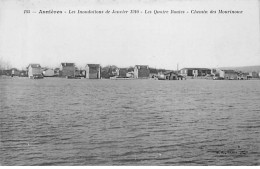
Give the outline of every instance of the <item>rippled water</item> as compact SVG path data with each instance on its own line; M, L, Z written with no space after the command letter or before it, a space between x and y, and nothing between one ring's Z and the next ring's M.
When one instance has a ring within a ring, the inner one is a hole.
M260 80L234 81L195 80L173 81L137 80L99 80L46 78L41 80L26 79L0 79L0 99L1 103L0 116L0 165L260 165Z

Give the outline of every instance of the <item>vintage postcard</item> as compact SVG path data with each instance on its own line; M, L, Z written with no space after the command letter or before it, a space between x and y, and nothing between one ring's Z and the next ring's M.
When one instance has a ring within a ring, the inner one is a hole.
M88 1L78 0L0 0L0 166L7 166L255 166L260 165L260 50L260 0L92 0Z

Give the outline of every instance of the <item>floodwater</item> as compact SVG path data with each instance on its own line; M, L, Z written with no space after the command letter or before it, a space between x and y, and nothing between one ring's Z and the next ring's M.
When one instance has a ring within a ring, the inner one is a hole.
M129 165L260 165L260 80L223 81L203 80L164 81L152 80L97 80L50 78L35 80L24 78L15 78L13 79L0 79L0 165L7 165Z

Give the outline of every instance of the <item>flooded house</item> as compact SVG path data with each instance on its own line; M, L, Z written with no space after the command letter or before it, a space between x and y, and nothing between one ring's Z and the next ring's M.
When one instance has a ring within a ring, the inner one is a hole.
M73 63L61 63L60 72L60 76L63 77L75 77L75 64Z
M45 77L53 77L55 74L53 69L48 68L44 68L43 71L44 78Z
M146 79L144 78L149 78L150 73L149 66L147 65L136 65L134 68L134 78L138 78L142 79L142 78Z
M15 68L13 68L6 70L2 70L1 73L3 75L10 76L14 77L12 76L19 76L20 75L20 71L19 70Z
M205 68L184 68L180 70L180 74L185 77L202 77L208 75L206 74L211 74L211 69Z
M237 72L234 70L222 70L224 73L224 79L229 80L237 80L238 78L238 72Z
M260 73L253 71L254 72L250 72L249 75L250 76L252 77L250 78L259 78Z
M184 68L180 70L180 73L184 76L193 76L193 69L189 68Z
M247 80L252 78L249 73L242 72L238 72L238 78L236 79L241 80Z
M40 64L29 64L28 68L27 66L28 72L28 77L33 79L34 78L42 78L43 77L42 74L42 70Z
M149 68L150 71L149 76L151 78L157 78L158 76L158 70L154 68Z
M134 72L132 71L128 71L132 69L126 68L117 68L112 71L113 76L109 78L112 79L119 78L117 79L124 78L134 78Z
M86 78L89 79L100 79L101 77L101 68L100 64L87 64L85 68L86 72Z
M244 71L243 76L246 77L246 80L252 79L252 75L251 77L250 73L246 72L246 74Z
M225 72L223 70L216 68L215 69L211 69L211 74L210 74L212 77L212 79L217 80L223 80L224 78Z
M184 77L177 72L179 71L166 71L162 73L159 73L158 76L158 80L183 80L186 78Z
M113 70L112 69L112 74L117 77L128 77L126 76L128 72L128 68L117 68Z
M214 78L212 79L218 79L233 80L245 80L250 78L249 73L241 72L241 71L239 72L235 70L226 70L216 69L212 69L212 75L214 75Z
M119 75L117 76L122 77L127 77L128 69L126 68L119 68Z
M174 71L167 71L163 73L165 77L166 80L178 80L178 73Z
M20 72L17 68L14 68L10 69L10 74L12 77L15 76L20 76Z
M20 73L20 77L27 77L28 76L28 72L25 70L21 70Z

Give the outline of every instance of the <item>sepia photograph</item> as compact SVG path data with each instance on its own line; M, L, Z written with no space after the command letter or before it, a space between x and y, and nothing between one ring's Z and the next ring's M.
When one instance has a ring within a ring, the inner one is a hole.
M0 166L163 166L260 166L260 0L110 0L0 0Z

